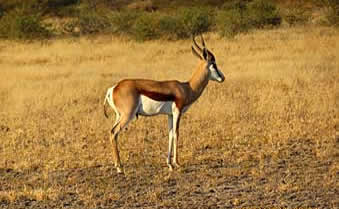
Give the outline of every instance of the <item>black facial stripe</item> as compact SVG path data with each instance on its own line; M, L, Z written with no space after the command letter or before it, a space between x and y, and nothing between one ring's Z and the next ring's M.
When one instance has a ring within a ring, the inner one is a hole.
M214 66L213 67L216 71L217 75L221 78L222 78L222 75L220 74L215 62L212 62L210 65Z
M220 78L222 78L222 76L219 72L218 68L217 68L215 64L215 68L217 73Z

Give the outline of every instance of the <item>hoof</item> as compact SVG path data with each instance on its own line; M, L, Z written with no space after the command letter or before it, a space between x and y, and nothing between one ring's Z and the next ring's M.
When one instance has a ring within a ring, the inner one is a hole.
M176 162L173 163L176 168L178 168L182 167L181 164L180 164Z
M171 164L167 164L169 168L170 171L173 171L173 166Z
M121 168L119 167L115 168L117 169L117 173L119 174L123 174L123 172Z

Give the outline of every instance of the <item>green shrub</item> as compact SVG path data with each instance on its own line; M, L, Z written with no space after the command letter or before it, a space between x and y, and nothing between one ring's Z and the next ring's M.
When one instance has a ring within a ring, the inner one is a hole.
M132 28L136 20L141 14L140 12L134 11L122 11L118 12L114 12L111 17L111 20L113 25L112 32L118 34L123 35L130 34L128 35L132 34Z
M47 1L44 4L45 10L44 8L45 12L46 13L57 16L64 17L75 17L79 16L79 11L78 7L77 7L80 1L81 0L44 0L45 1ZM39 1L43 1L43 0L41 0Z
M55 8L55 9L57 8L69 6L75 4L77 4L81 1L79 0L47 0L47 2L46 3L49 8Z
M223 6L223 10L219 12L216 18L217 27L218 33L222 36L232 37L239 33L246 32L252 29L257 28L263 28L269 26L269 27L280 25L281 21L281 18L277 8L274 3L270 1L260 0L256 0L252 1L245 1L243 2L239 1L235 1L229 2Z
M187 32L186 32L182 21L177 17L173 16L165 15L166 16L161 16L159 20L159 26L160 33L162 37L163 38L171 40L176 40L180 39L187 38Z
M107 14L104 12L97 12L96 10L87 8L86 9L82 9L79 14L78 18L75 25L79 27L81 34L93 34L101 32L106 32L111 31L112 26L112 22L110 17L107 15L100 15L103 14Z
M0 5L0 18L4 15L5 11L1 4Z
M165 15L155 12L156 13L151 13L143 11L128 10L126 11L114 12L110 19L112 22L112 31L117 34L124 35L128 35L137 40L141 41L161 38L173 40L188 38L192 36L192 34L198 34L209 30L212 22L210 17L206 8L183 8L172 15Z
M329 25L335 26L339 26L339 0L322 0L323 3L327 9L326 19L327 19Z
M148 13L144 13L138 17L137 18L132 28L133 31L132 34L136 40L141 41L149 40L159 38L159 31L157 27L158 25L158 21L156 15Z
M295 26L293 25L303 24L307 23L307 22L310 18L310 16L305 9L304 9L300 7L296 7L294 8L290 8L285 11L283 15L283 19L290 25Z
M201 34L210 30L212 25L213 19L210 13L211 13L209 9L205 7L190 7L188 8L182 8L178 10L175 14L171 15L165 15L160 17L159 24L159 29L163 37L173 40L189 38L193 35Z
M221 9L226 10L236 9L237 10L245 10L247 8L247 4L252 1L250 0L229 0L231 1L227 1L223 4Z
M206 8L202 8L195 7L191 8L182 8L177 11L175 15L161 15L158 13L151 13L143 12L136 16L136 19L133 25L131 33L135 39L140 41L161 38L173 40L189 38L194 34L199 34L207 31L211 28L212 19L209 15L209 10Z
M8 12L15 9L21 9L21 11L25 11L26 12L31 10L37 8L37 4L39 0L25 0L27 1L19 0L0 0L0 7L2 7L5 12Z
M54 10L49 12L51 14L55 16L62 17L74 17L74 18L79 16L80 14L80 13L79 9L75 6L71 5L72 6L66 6L61 8L55 9Z
M189 8L183 8L179 9L178 13L178 17L182 22L183 31L181 35L182 35L182 38L186 38L191 36L192 34L195 35L200 34L209 30L212 24L212 21L209 14L209 10L207 8L199 7L193 7Z
M254 0L248 4L248 12L249 14L252 27L258 28L262 28L266 26L273 26L280 25L281 21L281 18L278 10L276 6L272 1L268 0Z
M248 13L247 5L244 3L238 2L236 2L232 4L228 3L224 10L219 12L216 18L217 25L217 29L219 33L221 36L232 37L239 33L248 31L250 27L251 22Z
M36 39L47 38L51 36L51 32L46 24L42 23L41 15L37 14L27 14L21 10L14 10L5 14L0 20L0 37L8 39Z

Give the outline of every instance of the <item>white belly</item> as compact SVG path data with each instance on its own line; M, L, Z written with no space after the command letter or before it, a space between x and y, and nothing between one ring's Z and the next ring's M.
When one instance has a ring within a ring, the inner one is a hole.
M171 115L172 113L172 106L175 105L173 101L157 101L145 96L141 95L140 98L140 102L138 107L137 114L145 116L150 116L160 114L166 114Z

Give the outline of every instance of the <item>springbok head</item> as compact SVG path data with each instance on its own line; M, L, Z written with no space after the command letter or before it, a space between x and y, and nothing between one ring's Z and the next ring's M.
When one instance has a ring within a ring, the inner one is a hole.
M196 43L195 38L194 36L193 39L194 46L192 46L192 53L200 59L206 62L206 70L210 71L209 72L209 80L218 81L216 82L222 83L225 79L225 78L222 72L218 69L214 55L206 48L204 40L202 34L201 37L202 47L201 47ZM194 45L202 55L202 56L195 50Z

